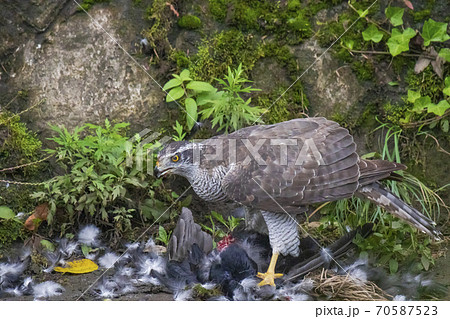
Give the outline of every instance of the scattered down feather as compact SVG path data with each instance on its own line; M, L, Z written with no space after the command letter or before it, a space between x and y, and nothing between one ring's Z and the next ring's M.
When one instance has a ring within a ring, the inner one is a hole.
M115 263L119 260L120 256L112 252L108 252L110 253L107 253L98 259L98 262L101 267L105 268L109 268L113 267Z
M33 293L35 300L40 300L47 299L52 297L61 295L65 290L61 285L52 281L47 281L36 285L33 288Z
M100 229L97 227L93 225L85 225L80 231L78 235L78 242L82 244L84 244L91 247L97 247L101 244L98 238L100 234Z

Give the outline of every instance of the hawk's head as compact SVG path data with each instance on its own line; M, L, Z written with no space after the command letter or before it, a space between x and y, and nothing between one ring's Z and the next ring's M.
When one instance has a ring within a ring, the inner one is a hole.
M193 165L193 151L195 143L186 141L180 141L176 142L172 142L165 147L158 153L156 165L154 171L155 176L158 178L169 173L178 174L176 175L186 176L192 171Z

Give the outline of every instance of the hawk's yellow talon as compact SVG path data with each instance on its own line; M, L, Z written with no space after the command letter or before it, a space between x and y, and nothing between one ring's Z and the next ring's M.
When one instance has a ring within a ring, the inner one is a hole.
M278 252L273 252L273 253L268 269L266 273L262 273L258 272L257 277L263 279L258 285L258 286L262 286L267 285L275 286L274 280L283 276L283 274L279 273L275 273L275 267L279 254Z
M258 286L262 286L267 285L275 286L274 280L283 276L283 274L279 273L275 273L271 272L267 271L269 272L263 273L258 272L257 277L263 279L258 285Z

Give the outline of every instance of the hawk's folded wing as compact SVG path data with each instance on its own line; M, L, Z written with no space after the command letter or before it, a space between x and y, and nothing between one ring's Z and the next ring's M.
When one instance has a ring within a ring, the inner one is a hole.
M231 168L223 180L222 185L224 191L228 197L245 205L273 212L296 211L299 206L349 197L355 192L358 186L359 170L358 164L359 158L356 152L356 146L351 135L336 123L322 118L293 119L281 125L257 126L240 130L238 134L232 134L220 137L227 140L225 144L230 144L229 140L234 140L236 145L235 163L231 160L228 164ZM261 158L256 159L255 154L251 154L248 149L249 142L254 146L260 146L256 155ZM225 153L225 157L230 154Z

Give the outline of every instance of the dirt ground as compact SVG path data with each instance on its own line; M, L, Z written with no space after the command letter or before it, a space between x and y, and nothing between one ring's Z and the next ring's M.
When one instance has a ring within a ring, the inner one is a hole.
M44 274L37 279L36 282L41 282L50 280L59 283L64 287L65 291L62 295L51 298L51 300L68 301L74 301L78 300L85 301L99 300L88 291L85 292L102 274L105 271L100 269L91 273L85 274L64 274L58 273ZM148 285L138 286L135 292L113 299L119 301L173 301L173 295L167 289ZM443 284L448 288L447 295L444 299L450 301L450 276L449 257L446 255L439 258L431 271L433 281ZM3 301L18 301L22 300L26 301L33 300L33 296L23 296L21 297L14 297L0 298ZM447 242L447 250L450 246Z

